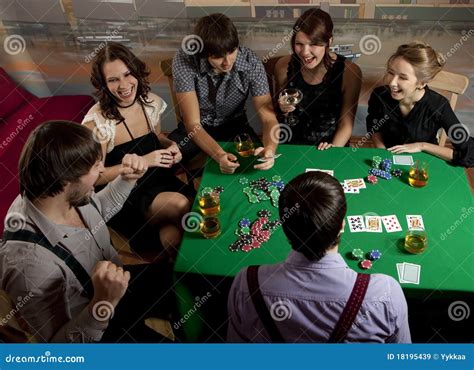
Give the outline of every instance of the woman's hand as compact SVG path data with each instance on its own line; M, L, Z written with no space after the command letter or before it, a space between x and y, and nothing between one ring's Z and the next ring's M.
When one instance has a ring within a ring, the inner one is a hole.
M411 143L409 144L397 145L386 149L395 154L404 153L414 153L421 152L423 149L423 144L422 142L419 142L415 143Z
M171 145L168 146L167 150L170 151L173 156L173 164L179 163L182 159L182 154L176 142L172 142Z
M149 153L144 156L145 160L148 165L148 167L160 167L169 168L172 166L173 162L173 155L170 150L166 149L162 149L160 150L156 150Z

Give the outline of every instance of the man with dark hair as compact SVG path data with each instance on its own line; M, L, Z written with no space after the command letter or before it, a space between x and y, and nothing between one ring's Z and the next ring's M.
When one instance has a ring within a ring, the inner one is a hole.
M251 266L243 270L236 276L229 295L228 308L230 319L228 329L228 342L378 342L411 343L407 314L407 304L400 285L391 277L383 274L358 274L349 268L338 251L346 210L346 202L342 187L334 177L321 172L310 172L298 176L285 187L279 199L280 221L293 250L285 261L275 265Z
M0 287L7 292L12 301L28 298L23 304L17 306L17 315L25 330L29 332L40 342L82 342L143 340L146 330L138 323L142 318L140 309L149 310L154 302L140 302L136 297L131 301L138 306L132 311L127 308L128 284L133 282L134 273L124 267L111 243L106 221L119 211L137 181L147 171L146 162L143 158L134 154L124 156L120 169L120 175L99 193L94 194L94 184L103 170L101 146L89 129L78 124L64 121L51 121L35 129L27 140L21 155L19 165L21 194L13 201L5 220L5 230L0 245ZM146 306L141 309L137 302Z
M173 72L174 86L183 122L179 122L178 127L169 137L179 144L185 160L190 159L202 150L218 163L223 173L233 173L239 165L237 158L233 154L225 152L216 141L233 141L236 135L248 133L256 143L260 141L255 132L248 122L245 107L247 97L251 94L254 106L263 127L263 147L256 148L255 153L265 161L255 166L256 169L270 169L274 163L274 156L279 140L279 126L274 112L266 74L263 65L254 52L247 48L239 45L237 30L229 18L222 14L213 14L200 19L195 28L195 35L183 41L182 49L178 51L173 60Z

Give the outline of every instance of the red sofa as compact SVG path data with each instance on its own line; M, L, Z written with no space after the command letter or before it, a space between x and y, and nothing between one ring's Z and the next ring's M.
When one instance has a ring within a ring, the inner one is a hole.
M0 195L0 221L0 237L3 233L4 225L3 221L12 202L19 192L18 173L18 163L20 154L25 142L32 130L45 121L58 119L74 121L80 123L87 112L95 102L93 98L85 95L65 96L55 96L43 98L39 98L25 90L14 82L2 68L0 68Z

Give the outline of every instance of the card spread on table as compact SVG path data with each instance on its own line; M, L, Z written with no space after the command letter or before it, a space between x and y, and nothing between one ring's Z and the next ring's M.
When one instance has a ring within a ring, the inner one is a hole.
M349 186L345 183L340 183L343 188L344 192L345 193L356 194L360 193L360 192L359 188L353 188Z
M412 156L408 155L393 155L393 164L402 165L411 165L414 163L413 158Z
M352 188L356 188L360 189L362 188L366 188L366 185L363 179L362 178L358 178L356 179L348 179L344 180L344 183L350 187Z
M353 232L361 232L365 231L365 229L364 220L362 215L357 215L355 216L349 216L347 217L349 225L350 231Z
M410 230L425 230L425 229L422 217L421 215L406 215L406 217L409 231Z
M393 232L402 231L402 228L400 224L396 215L387 215L389 216L384 216L382 217L382 221L387 232L389 233Z
M396 264L400 283L407 283L419 285L421 269L421 266L419 265L414 264L410 263L398 263L400 264Z
M366 231L369 232L382 232L382 226L381 217L379 216L366 216L365 221Z
M309 172L318 171L326 173L332 176L334 176L334 171L332 170L318 169L308 168L304 171L307 172Z

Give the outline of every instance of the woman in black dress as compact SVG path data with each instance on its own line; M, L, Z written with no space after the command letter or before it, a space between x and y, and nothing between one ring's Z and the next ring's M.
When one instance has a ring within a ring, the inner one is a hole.
M400 46L387 62L386 85L374 89L368 102L367 131L372 137L375 147L386 148L394 154L403 153L413 153L423 151L437 156L456 165L470 167L474 166L474 139L470 137L468 128L458 120L446 98L426 86L441 70L445 62L444 57L424 42L414 42L409 44ZM440 128L445 130L453 145L454 149L438 146L438 136Z
M95 88L99 102L92 107L82 122L93 131L95 138L101 142L104 154L105 170L99 179L98 185L105 185L117 177L122 157L129 152L145 157L149 170L140 180L121 211L111 219L111 225L133 240L130 244L137 246L135 238L145 230L154 231L158 235L162 245L171 256L175 256L182 237L181 219L190 210L190 201L188 197L192 196L192 189L175 177L171 167L181 160L181 153L177 144L162 135L160 125L160 115L166 110L166 103L158 96L150 92L150 88L147 78L149 72L145 64L123 45L110 42L95 57L92 68L91 81Z
M342 56L329 51L333 39L333 24L329 14L320 9L309 9L297 20L293 28L291 43L293 54L289 56L280 58L275 67L275 74L277 86L277 91L287 88L297 88L303 92L303 99L296 107L279 102L279 107L282 114L286 115L290 112L298 117L298 123L291 128L292 136L290 143L295 144L315 145L320 151L335 146L341 147L346 145L352 134L362 79L361 71L359 67Z

